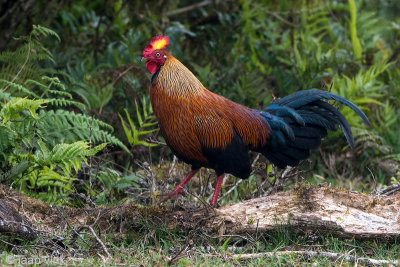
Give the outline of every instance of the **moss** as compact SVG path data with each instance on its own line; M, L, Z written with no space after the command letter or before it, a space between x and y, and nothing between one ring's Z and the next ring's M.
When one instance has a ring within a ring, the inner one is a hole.
M255 220L253 217L250 217L248 220L247 224L250 225L254 224Z

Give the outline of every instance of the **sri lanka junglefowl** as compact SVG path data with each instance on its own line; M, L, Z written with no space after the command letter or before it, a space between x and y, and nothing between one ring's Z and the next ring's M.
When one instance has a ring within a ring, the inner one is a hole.
M192 170L174 190L167 197L177 196L185 184L203 167L214 169L218 177L216 182L211 205L216 204L225 172L241 178L248 178L251 172L251 167L249 155L250 150L261 153L271 162L280 168L298 165L300 161L309 157L311 149L317 148L321 144L321 139L327 135L327 130L335 131L337 125L342 130L350 146L354 147L354 142L351 129L347 121L339 111L325 100L334 100L351 108L369 125L369 121L366 116L355 104L340 96L330 92L318 90L306 90L300 91L275 101L263 110L257 110L245 107L206 89L193 73L178 60L165 50L169 44L169 38L165 36L155 36L143 51L143 58L146 62L146 68L152 75L150 93L151 103L155 114L158 120L161 134L170 148L177 157L187 163L192 165Z

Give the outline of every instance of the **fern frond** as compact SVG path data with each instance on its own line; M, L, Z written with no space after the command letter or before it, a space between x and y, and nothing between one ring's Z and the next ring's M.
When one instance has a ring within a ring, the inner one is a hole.
M38 125L38 129L42 132L48 141L53 140L52 143L56 144L55 140L63 140L66 142L73 142L77 140L91 141L95 143L110 143L120 147L129 153L129 149L117 138L110 133L114 129L110 125L99 120L95 119L83 114L77 114L73 112L62 110L58 110L56 111L42 111L40 114L40 122Z
M82 110L85 110L86 108L86 106L80 102L75 101L71 100L63 99L51 99L50 101L49 99L49 104L50 104L55 107L60 107L75 106Z
M54 31L48 28L44 27L40 25L33 25L33 29L32 34L34 35L38 35L40 38L40 34L41 35L45 37L50 36L57 37L55 38L59 41L61 41L61 40L58 34Z
M63 91L55 90L48 90L48 93L53 95L58 96L66 97L70 99L72 99L73 98L71 94L67 92Z
M2 119L4 124L5 123L11 119L17 119L21 116L17 115L21 112L26 110L30 112L31 116L36 119L37 119L36 112L39 108L42 108L44 104L49 102L49 100L42 99L34 100L23 98L12 98L0 111L0 116Z
M49 83L49 88L54 88L52 87L59 88L61 90L65 91L66 89L64 85L64 84L61 83L58 77L55 77L43 76L42 79L47 82Z
M140 145L151 147L158 146L155 144L149 143L145 141L139 139L139 136L146 135L157 131L157 128L153 129L145 130L145 128L154 127L158 123L149 121L155 117L152 114L151 105L147 105L145 98L144 97L142 101L143 105L143 117L135 100L136 106L136 112L138 123L138 127L136 127L128 111L124 109L129 125L129 127L120 114L118 114L125 134L128 140L129 144L133 146Z
M67 123L69 122L73 125L81 125L85 127L89 127L87 126L90 125L95 128L101 128L112 132L114 128L110 125L102 121L83 114L76 113L69 111L60 109L55 111L52 110L45 112L40 113L42 119L46 120L50 118L45 118L47 117L51 117L51 119L50 123L57 123L57 119Z
M95 142L108 142L112 144L120 147L130 154L132 154L131 153L128 148L124 145L122 141L117 138L113 135L106 131L102 130L98 130L98 131L93 132L92 137Z
M7 102L11 100L11 94L8 93L1 90L0 91L0 100L5 100L5 102ZM0 108L3 104L3 101L0 101Z
M13 89L17 89L17 90L35 98L39 98L39 96L25 87L19 84L9 81L2 79L0 79L0 86L2 83L7 85L9 88ZM3 90L4 92L4 89L7 87L4 87Z

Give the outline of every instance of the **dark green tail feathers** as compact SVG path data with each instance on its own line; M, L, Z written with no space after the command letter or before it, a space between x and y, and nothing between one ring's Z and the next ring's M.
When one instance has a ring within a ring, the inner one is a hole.
M327 102L322 100L334 100L349 107L353 110L363 119L366 124L371 125L365 114L354 104L348 100L340 96L330 92L318 90L303 90L280 99L265 108L261 113L268 123L272 131L272 134L266 146L257 150L262 153L273 163L281 168L288 166L296 166L300 160L305 159L309 156L309 150L316 148L320 145L321 139L327 135L327 130L336 130L336 125L342 130L351 148L354 148L354 141L351 129L347 121L337 109Z

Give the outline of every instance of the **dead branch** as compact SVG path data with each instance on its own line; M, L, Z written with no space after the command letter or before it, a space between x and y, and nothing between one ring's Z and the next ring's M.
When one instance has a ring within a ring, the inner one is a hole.
M218 199L221 200L223 199L228 195L240 185L243 181L243 179L239 179L234 186L233 186L223 195Z
M212 1L210 0L204 0L204 1L197 3L181 8L174 10L168 13L167 16L174 16L183 13L191 11L195 9L196 9L212 4Z
M110 253L109 252L107 248L100 238L98 236L92 227L87 225L85 225L80 227L77 232L79 232L83 229L87 229L90 230L90 231L95 238L96 240L101 246L104 251L107 255L108 258L112 258Z
M379 192L380 195L384 195L387 196L399 191L400 191L400 183L396 183L396 184L391 185L383 189Z
M389 260L380 260L368 258L361 257L357 257L352 255L339 253L315 251L278 251L274 252L269 252L246 254L229 254L225 255L221 254L206 254L205 256L226 258L232 260L242 260L255 259L259 258L264 257L268 258L276 256L285 256L296 255L301 256L305 258L316 258L320 257L327 258L333 261L345 261L359 263L363 263L363 264L380 266L384 264L399 265L399 261Z

